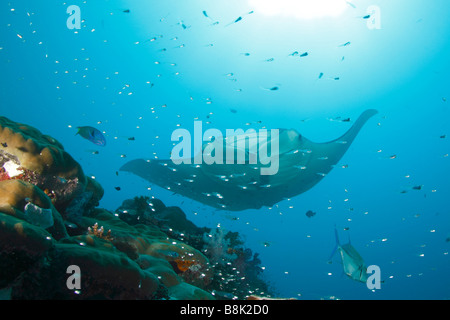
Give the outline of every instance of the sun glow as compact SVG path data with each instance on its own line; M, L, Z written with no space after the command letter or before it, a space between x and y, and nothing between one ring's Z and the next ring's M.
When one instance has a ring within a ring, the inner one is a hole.
M250 6L258 12L262 14L274 16L275 15L290 16L302 19L311 19L325 17L336 17L343 13L347 9L348 5L347 1L343 0L249 0Z

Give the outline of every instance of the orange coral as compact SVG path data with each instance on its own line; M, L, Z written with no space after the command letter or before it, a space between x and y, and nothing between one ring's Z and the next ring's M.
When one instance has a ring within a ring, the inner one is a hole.
M99 223L95 223L94 226L90 227L88 227L88 234L89 234L108 241L112 241L113 239L113 237L111 235L111 229L109 229L105 236L104 231L104 229L102 225L99 229L98 224Z
M174 262L175 262L178 269L179 270L182 272L184 272L190 269L190 267L198 263L194 260L186 260L179 258L181 259L175 259Z

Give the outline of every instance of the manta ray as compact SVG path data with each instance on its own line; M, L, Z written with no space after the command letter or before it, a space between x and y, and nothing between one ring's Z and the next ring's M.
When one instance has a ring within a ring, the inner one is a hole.
M262 207L271 207L282 200L294 197L310 189L323 179L340 160L348 149L363 126L378 111L371 109L363 112L348 131L337 139L324 143L316 143L304 137L293 129L279 129L278 168L277 173L272 175L262 175L260 169L268 164L252 163L247 162L230 164L223 162L223 164L197 164L193 161L176 165L171 159L163 160L158 159L154 160L137 159L126 163L119 170L132 173L154 184L171 191L217 209L233 211L240 211L248 209L258 209ZM243 136L236 136L231 144L228 137L224 139L224 148L237 148L233 141L247 138L244 151L249 154L252 144L258 144L258 140ZM203 147L202 151L206 150L211 144L206 143Z

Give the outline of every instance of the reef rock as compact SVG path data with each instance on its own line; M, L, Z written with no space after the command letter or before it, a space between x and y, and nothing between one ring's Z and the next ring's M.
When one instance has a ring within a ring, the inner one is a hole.
M51 200L41 189L30 183L19 180L6 180L0 182L0 211L18 218L34 225L48 230L52 235L57 240L67 236L62 217L52 204Z
M103 188L97 181L85 176L81 167L64 149L58 141L32 127L0 117L0 297L15 299L215 299L212 293L222 290L235 292L224 296L242 297L251 289L257 293L265 291L265 285L255 278L261 270L256 253L252 261L251 251L243 248L237 238L237 233L211 233L210 229L196 227L179 207L167 207L161 200L145 197L137 197L125 201L121 207L113 213L97 207L103 193ZM79 287L68 286L71 269L78 270ZM237 290L235 286L237 279L242 289Z
M19 179L33 184L40 188L51 198L53 203L57 210L63 213L64 210L77 195L89 189L92 193L92 203L96 205L103 195L103 190L99 184L92 181L85 176L81 167L64 149L61 143L49 136L30 126L12 121L4 117L0 117L0 180Z

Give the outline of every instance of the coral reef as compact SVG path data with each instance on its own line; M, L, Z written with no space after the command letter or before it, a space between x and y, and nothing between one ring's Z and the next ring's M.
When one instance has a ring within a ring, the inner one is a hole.
M58 211L64 214L64 210L77 195L87 190L92 192L92 196L90 200L93 205L97 205L103 194L103 190L100 184L94 182L89 178L85 176L81 167L64 149L62 145L55 139L30 126L14 122L4 117L0 117L0 165L3 169L0 175L0 180L18 179L32 184L38 187L42 190L52 199L52 203Z
M65 151L60 143L34 128L0 117L0 293L12 299L227 299L244 298L252 294L268 295L268 285L258 277L262 271L258 255L245 248L237 233L227 232L222 229L199 228L190 221L179 207L168 207L158 199L142 197L126 200L114 213L97 207L104 190L98 182L85 176L79 164ZM70 274L68 270L79 268L79 287L68 286Z
M208 281L203 281L203 283L195 282L195 284L212 293L216 299L243 299L253 294L269 296L273 294L268 285L260 276L263 270L257 253L253 254L250 249L244 247L244 243L237 232L226 231L222 228L211 229L207 228L199 228L187 219L183 211L177 207L166 207L160 200L147 197L136 197L131 200L125 200L122 205L115 211L119 218L130 223L144 222L148 225L154 225L165 232L172 238L183 242L201 251L208 260ZM170 250L165 250L167 256L172 255L172 259L168 259L178 274L182 276L185 281L191 283L190 275L195 266L186 261L178 262L175 253Z

